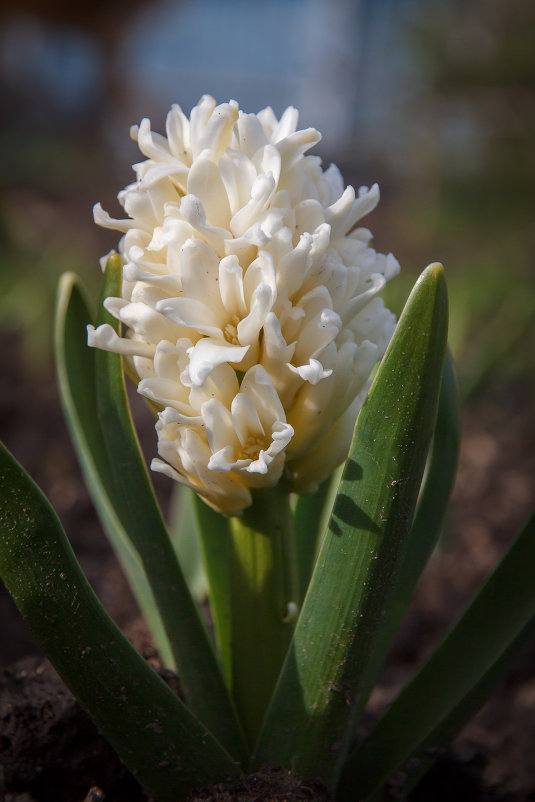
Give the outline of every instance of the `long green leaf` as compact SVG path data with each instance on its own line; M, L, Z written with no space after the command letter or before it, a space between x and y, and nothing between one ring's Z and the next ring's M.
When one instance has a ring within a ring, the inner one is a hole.
M203 562L202 549L199 529L196 516L194 499L197 494L186 486L177 482L173 492L171 506L168 517L168 526L171 539L189 589L192 596L201 606L208 596L208 584Z
M231 620L231 574L230 570L231 548L230 519L209 507L198 495L194 494L193 501L202 548L204 565L207 578L210 607L213 619L217 647L227 685L231 688L232 661Z
M373 654L410 528L435 417L447 335L447 297L442 266L433 264L422 274L409 299L366 402L358 418L352 446L333 511L288 655L265 721L255 755L255 764L268 763L292 767L306 777L319 776L332 787L335 783L373 681Z
M447 351L438 405L437 418L429 460L406 550L402 560L392 600L388 607L385 623L381 630L379 641L374 653L375 673L379 673L395 635L405 615L417 582L435 546L441 531L448 502L453 488L457 466L460 440L460 419L457 386L451 356Z
M66 273L60 280L56 310L55 327L55 348L58 383L64 412L83 472L94 503L104 528L122 565L136 599L150 627L162 659L167 666L175 667L169 644L155 601L137 552L133 547L115 511L112 497L114 486L107 452L99 423L96 401L95 366L95 351L87 347L87 323L92 321L92 316L84 299L77 277L71 273Z
M246 751L238 720L209 639L186 583L159 508L133 425L125 387L121 359L117 354L97 350L95 356L98 412L113 479L113 496L116 513L140 557L158 607L173 654L187 704L234 756L243 758ZM103 298L120 296L122 267L120 257L114 255L108 259L102 293ZM103 309L96 322L110 324L119 330L119 323Z
M322 483L314 494L310 496L300 495L297 499L293 513L297 564L297 571L300 593L297 603L301 606L309 584L314 564L318 554L321 538L327 526L341 477L341 469L337 469L329 478Z
M7 450L0 444L0 574L30 628L62 678L148 793L160 802L177 802L184 799L193 788L236 775L239 769L222 747L139 655L108 616L83 575L54 511L38 488Z
M441 531L447 507L455 481L459 453L461 424L457 386L451 355L447 351L445 360L438 406L437 416L427 473L425 477L407 547L400 571L399 588L395 596L396 603L406 607L412 595L415 585L435 546Z
M363 743L352 752L347 761L340 786L340 798L352 801L358 792L358 798L366 799L378 793L391 776L409 760L414 767L421 761L427 768L436 749L457 732L479 708L529 639L535 634L535 514L461 618L415 677L394 702ZM420 772L413 769L413 779L417 778Z

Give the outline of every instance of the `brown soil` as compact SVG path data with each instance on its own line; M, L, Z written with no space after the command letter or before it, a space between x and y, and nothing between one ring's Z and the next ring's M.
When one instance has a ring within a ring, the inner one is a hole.
M48 661L37 657L29 657L4 670L0 678L0 764L2 768L0 791L5 802L147 802L147 798L114 752L66 688ZM190 795L189 802L332 802L327 789L318 781L302 782L300 778L289 771L265 767L262 771L241 778L237 781L198 790ZM493 802L505 802L513 797L497 795L483 786L481 775L481 758L460 759L453 754L445 753L433 771L411 796L411 802L454 799L458 802Z
M47 661L34 657L24 659L4 671L0 681L0 760L3 770L3 790L6 795L6 802L27 802L31 799L64 802L82 801L92 787L106 788L106 798L124 802L141 802L144 798L137 783L121 763L109 745L98 733L90 719L81 709Z
M319 781L312 781L304 784L298 776L287 770L266 767L263 770L244 777L235 782L222 784L200 790L192 794L188 802L247 802L314 802L330 802L331 798L326 788Z
M535 432L531 424L533 396L523 387L492 389L468 406L464 419L465 430L460 470L446 537L424 573L408 617L370 704L370 717L375 716L406 681L488 573L527 516L535 496ZM4 589L0 585L0 618L2 622L0 665L6 667L0 677L0 798L10 802L140 802L146 797L43 658ZM0 436L49 496L66 528L85 573L110 613L149 659L155 657L130 591L94 514L71 448L59 405L54 377L48 370L31 379L22 371L18 339L4 333L3 380L0 395ZM527 654L479 715L466 728L411 797L411 801L522 802L535 799L535 646ZM298 778L284 771L266 770L233 784L199 792L190 802L327 800L326 791L317 783L301 784ZM165 496L168 484L156 475L157 490ZM147 440L152 443L152 425L147 415Z

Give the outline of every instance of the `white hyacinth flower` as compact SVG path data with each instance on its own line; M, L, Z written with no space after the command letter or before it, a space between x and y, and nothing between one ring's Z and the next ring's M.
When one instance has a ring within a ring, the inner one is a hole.
M146 160L134 166L137 180L118 195L129 219L115 221L97 205L94 211L96 223L124 232L118 248L124 264L121 298L107 298L105 308L127 327L126 337L119 337L110 326L89 327L89 345L128 355L139 378L138 390L160 410L157 426L159 456L151 466L198 491L211 506L227 514L236 514L251 503L250 488L275 485L284 473L289 488L308 493L347 456L356 417L367 391L371 369L384 352L395 326L394 317L377 296L400 267L394 256L375 253L369 230L354 227L379 201L379 187L345 188L335 165L323 171L320 158L304 154L321 139L316 129L297 130L298 112L289 107L278 121L270 107L252 115L240 111L235 101L219 105L205 95L187 118L178 106L173 106L166 119L166 137L152 132L147 118L131 132Z

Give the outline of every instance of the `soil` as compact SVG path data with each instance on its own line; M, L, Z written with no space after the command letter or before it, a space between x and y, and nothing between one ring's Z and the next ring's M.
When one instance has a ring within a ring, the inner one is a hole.
M525 386L490 387L466 407L461 463L446 535L422 577L406 621L370 703L369 720L377 715L408 679L499 558L527 516L535 496L535 432L532 425L533 394ZM10 802L140 802L147 798L41 654L4 589L0 585L0 667L0 799ZM47 366L30 375L23 369L19 339L3 332L3 380L0 393L0 436L47 494L59 514L87 577L110 613L148 660L155 664L154 649L125 580L96 519L71 447L59 403L53 374ZM535 643L475 719L467 726L411 795L412 802L451 800L473 802L526 802L535 798ZM302 783L297 776L283 770L267 769L230 785L201 790L189 802L278 802L298 800L329 800L321 783ZM140 406L138 412L149 452L153 438L152 421ZM169 489L165 479L155 475L155 485L165 506Z
M137 783L121 763L107 742L98 734L90 719L81 709L48 662L39 658L32 657L20 660L12 667L5 670L0 680L0 713L1 731L0 748L5 798L11 802L47 799L63 802L82 801L92 788L106 788L106 797L121 802L141 802L144 798Z

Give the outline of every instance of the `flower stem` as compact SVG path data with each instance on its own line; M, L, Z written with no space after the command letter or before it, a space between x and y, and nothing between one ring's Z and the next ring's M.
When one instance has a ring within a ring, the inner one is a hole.
M299 596L299 586L296 566L294 534L288 493L278 486L254 492L252 505L240 516L231 518L231 558L230 562L231 594L232 690L235 702L248 738L253 746L271 696L293 632Z

